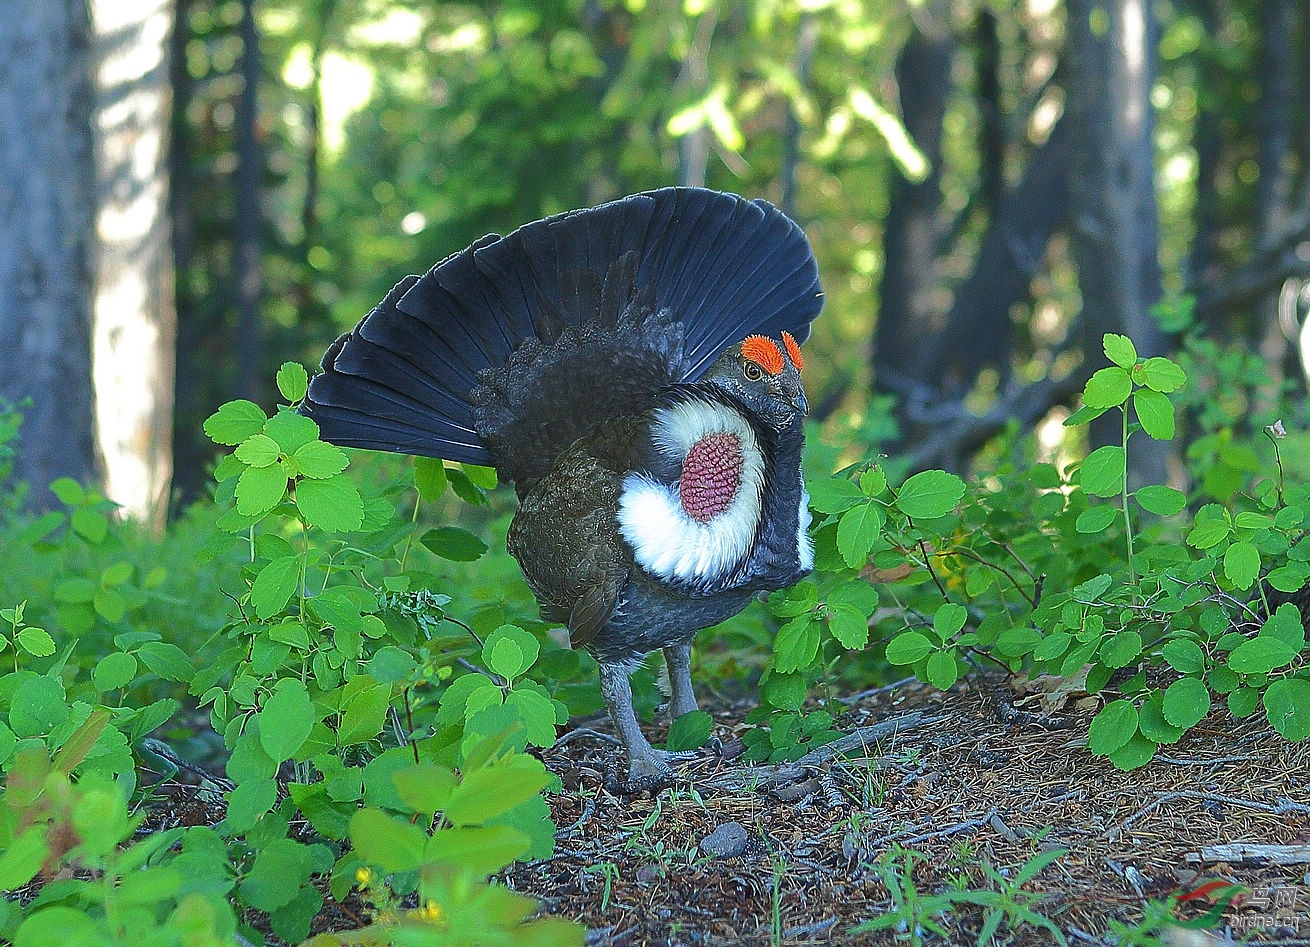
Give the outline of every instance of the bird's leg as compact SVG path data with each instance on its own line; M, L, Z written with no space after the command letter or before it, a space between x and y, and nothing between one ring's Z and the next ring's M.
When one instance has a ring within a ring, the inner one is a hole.
M667 761L670 755L653 748L641 732L634 713L628 669L622 664L599 663L601 691L608 711L627 754L629 767L625 790L638 791L664 784L673 774Z
M675 719L684 714L698 710L698 704L693 690L690 672L691 641L666 647L663 650L669 676L671 692L668 710L670 719Z

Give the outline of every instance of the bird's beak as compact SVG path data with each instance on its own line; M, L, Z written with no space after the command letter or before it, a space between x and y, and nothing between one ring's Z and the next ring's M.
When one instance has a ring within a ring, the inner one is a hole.
M793 399L789 399L789 402L799 416L804 417L808 415L808 403L803 391L798 391Z

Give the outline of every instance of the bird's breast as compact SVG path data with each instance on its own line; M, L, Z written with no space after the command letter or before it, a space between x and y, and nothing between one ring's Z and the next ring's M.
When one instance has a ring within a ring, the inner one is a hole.
M619 531L632 550L635 561L649 575L660 580L706 587L733 573L748 558L761 520L766 462L753 426L738 410L727 404L693 399L655 409L649 434L651 462L625 476L618 512Z

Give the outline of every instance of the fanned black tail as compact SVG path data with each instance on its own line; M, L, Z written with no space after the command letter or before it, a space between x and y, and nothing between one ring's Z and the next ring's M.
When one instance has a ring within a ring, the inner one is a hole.
M439 263L422 277L406 277L350 332L338 339L326 353L303 408L332 443L499 466L502 478L518 481L541 475L561 450L594 422L645 407L666 384L696 381L722 349L754 332L777 337L784 329L803 342L823 303L817 268L803 231L770 204L701 188L666 188L530 223L503 238L492 234Z

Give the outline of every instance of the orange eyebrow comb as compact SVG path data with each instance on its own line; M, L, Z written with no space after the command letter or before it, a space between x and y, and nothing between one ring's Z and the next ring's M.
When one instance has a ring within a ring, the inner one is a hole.
M753 335L746 338L742 344L742 356L755 363L770 375L779 374L783 368L783 355L776 342L766 337L759 335Z

